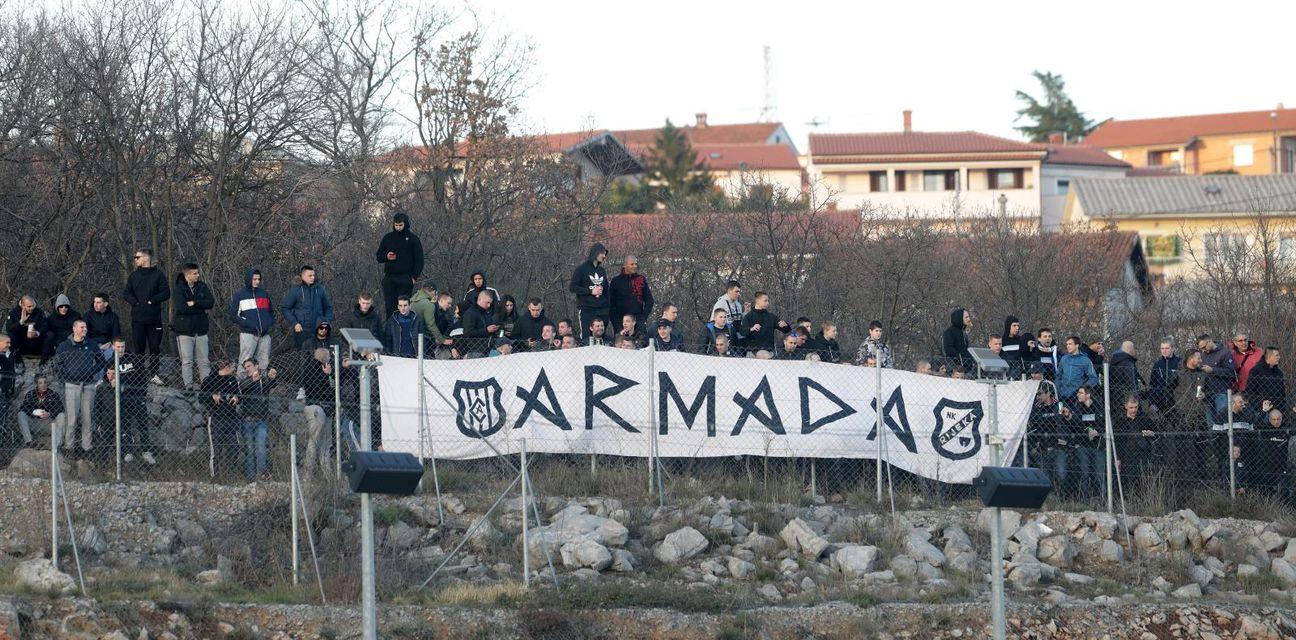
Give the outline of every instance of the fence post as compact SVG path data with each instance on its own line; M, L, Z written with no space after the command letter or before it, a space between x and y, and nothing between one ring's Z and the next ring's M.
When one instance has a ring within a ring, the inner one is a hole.
M880 357L875 364L875 429L879 439L884 437L884 404L882 396L882 370ZM883 459L881 444L881 440L879 440L876 461L876 503L881 504L883 500L883 473L882 469Z
M424 368L425 363L424 342L425 336L419 333L418 365L419 411L420 463L424 458L424 446L429 450L426 456L430 461L438 513L438 522L444 524L444 508L442 504L436 456L431 440L425 435L427 430L426 415L425 377ZM420 479L419 491L422 492L422 479Z
M522 438L520 442L520 470L522 525L523 577L524 588L529 588L529 578L530 574L529 561L529 541L528 536L530 515L528 511L528 500L529 492L526 439Z
M1233 393L1230 388L1227 392L1227 445L1226 460L1228 461L1229 471L1230 500L1236 499L1236 461L1233 455L1234 447L1234 416L1232 403Z
M297 507L299 497L298 490L298 480L296 434L290 434L290 505L292 542L291 549L292 581L295 586L299 583L300 570L299 561L299 529Z
M421 332L417 336L417 363L419 390L418 397L418 456L420 464L424 465L425 453L425 397L423 387L425 335ZM416 491L422 494L422 476L420 478Z
M1105 360L1103 364L1105 435L1106 445L1104 448L1106 497L1107 513L1114 513L1113 475L1114 453L1111 404L1110 363Z
M62 435L54 425L53 419L51 425L51 435L50 452L51 456L50 477L51 511L51 562L56 571L59 565L58 552L58 484L60 478L58 452L58 441Z
M340 362L340 345L334 344L332 349L334 380L334 396L335 409L334 413L335 441L335 477L341 477L341 436L340 431L342 412L342 406L340 392L340 377L341 373Z
M1022 453L1023 468L1029 468L1029 426L1025 429L1023 429L1020 449ZM1028 376L1024 371L1021 378L1024 383L1028 380Z
M122 482L122 424L121 405L120 354L113 348L114 383L113 383L115 422L115 477L117 482Z

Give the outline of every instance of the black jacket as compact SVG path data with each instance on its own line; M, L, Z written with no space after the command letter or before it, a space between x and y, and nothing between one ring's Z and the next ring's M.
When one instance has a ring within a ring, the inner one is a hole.
M1117 351L1112 355L1109 367L1110 375L1111 396L1113 403L1123 404L1126 395L1133 395L1138 398L1140 390L1144 385L1144 381L1137 369L1137 358L1122 351Z
M1179 373L1181 366L1181 359L1177 356L1173 355L1168 358L1160 357L1152 366L1149 377L1147 398L1149 405L1154 406L1159 410L1165 410L1173 405L1175 390L1179 383Z
M173 330L177 335L192 336L203 336L209 333L209 320L208 311L214 308L215 300L214 295L206 283L200 280L190 287L182 274L177 274L174 290L176 297L173 316ZM191 301L195 302L191 308L187 303Z
M1262 360L1251 370L1248 380L1246 393L1252 406L1261 407L1264 400L1268 400L1273 403L1273 407L1286 412L1285 375L1278 366L1271 366Z
M160 325L162 321L161 304L170 298L171 292L162 270L156 266L145 268L137 268L128 278L122 297L132 308L131 319L132 323Z
M239 385L239 406L240 413L244 420L267 420L270 416L270 393L276 383L263 373L260 379L255 381L250 378L244 379Z
M420 239L412 231L412 227L408 214L398 213L393 216L393 225L397 222L402 222L406 225L403 231L392 230L382 237L375 255L377 262L384 265L384 276L389 279L406 278L413 280L421 275L424 267L424 250ZM390 252L394 254L394 258L389 260L386 255Z
M52 355L62 343L70 338L72 334L72 326L75 321L82 319L80 314L75 310L70 308L66 315L60 315L57 310L47 318L47 326L45 354L47 358Z
M743 316L741 330L746 336L744 343L745 348L749 351L766 350L772 353L775 351L775 329L784 333L790 332L791 327L768 309L754 309ZM752 328L757 325L761 325L758 331Z
M1022 369L1021 363L1029 359L1031 347L1028 343L1033 341L1033 337L1020 328L1017 337L1009 337L1012 323L1021 323L1017 317L1010 315L1005 318L1002 334L1002 358L1012 364L1017 364L1018 375Z
M209 416L216 420L235 421L238 417L238 405L229 404L229 400L238 396L240 392L238 380L235 375L222 376L215 373L202 382L200 393L200 399ZM218 403L213 400L213 395L219 395L222 401Z
M604 267L594 263L599 253L606 253L606 248L600 243L595 243L590 248L587 261L583 262L573 271L569 284L569 291L576 295L577 306L583 309L602 310L610 310L610 293L608 289L609 282ZM602 295L595 297L593 293L594 286L603 286Z
M118 315L109 307L102 314L91 309L86 312L83 318L87 324L88 337L103 345L110 345L113 338L124 336Z
M52 388L47 389L44 395L38 395L37 389L31 388L26 394L20 404L19 411L30 416L35 409L43 409L49 413L49 418L53 419L64 412L64 402L61 395Z
M638 273L628 275L623 272L612 278L609 286L611 319L614 326L619 327L623 316L628 314L635 315L641 325L653 309L654 303L652 292L646 277Z
M501 296L495 288L489 286L486 272L482 270L478 270L470 274L469 282L469 286L462 298L460 304L461 314L466 313L469 308L476 306L480 293L485 292L491 297L491 305L492 313L499 312L501 305ZM482 275L483 283L481 287L476 287L472 285L472 278L478 275Z
M528 310L520 315L514 325L512 339L523 342L529 340L540 340L543 327L547 324L553 324L544 312L537 318L532 318Z
M369 330L375 338L383 339L384 329L384 320L377 305L372 306L368 313L362 313L358 304L354 304L352 309L351 314L345 325L348 328L357 328Z
M323 371L323 366L317 361L312 359L305 364L302 379L302 387L305 393L305 404L321 406L326 416L333 417L335 406L333 375Z
M1100 449L1105 430L1105 411L1100 397L1091 397L1090 405L1086 407L1073 398L1065 403L1071 414L1065 421L1067 428L1071 435L1073 445ZM1088 434L1090 428L1099 434L1091 439Z
M145 356L133 353L126 353L116 358L117 368L118 384L121 385L122 395L134 398L139 398L147 396L150 375L147 368ZM108 363L111 367L114 360L110 355Z
M12 347L6 352L0 353L0 396L6 399L12 399L15 392L16 370L16 361L18 356ZM3 421L4 416L0 414L0 421Z
M492 335L487 329L488 325L496 323L493 316L479 307L474 305L463 314L463 351L467 353L486 353L490 352Z
M829 363L841 363L841 349L838 341L834 339L830 340L825 338L822 329L812 339L807 342L805 348L818 354L822 362Z
M21 357L41 357L45 354L46 336L49 330L45 313L36 307L24 323L22 317L22 308L16 306L10 311L5 324L5 332L11 337L12 347ZM34 339L28 339L28 325L33 325L39 335Z
M968 350L969 345L963 319L965 308L955 308L950 315L950 326L945 329L942 336L942 355L955 363L964 367L970 367L975 364Z
M102 381L106 363L100 346L87 338L79 343L70 338L59 344L54 357L54 372L62 382L77 384L92 384Z

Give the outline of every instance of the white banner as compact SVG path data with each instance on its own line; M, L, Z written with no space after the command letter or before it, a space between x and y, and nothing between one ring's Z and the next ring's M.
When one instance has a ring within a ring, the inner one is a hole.
M588 347L579 349L459 361L426 360L423 365L423 430L420 434L420 378L416 359L385 357L379 371L384 449L443 459L471 459L517 453L524 438L530 452L649 457L656 427L659 456L670 458L749 456L885 459L900 469L944 482L969 483L990 460L989 384L880 369L884 429L879 438L875 408L879 369L801 361L774 361ZM999 384L997 405L1005 462L1015 454L1028 420L1037 381Z

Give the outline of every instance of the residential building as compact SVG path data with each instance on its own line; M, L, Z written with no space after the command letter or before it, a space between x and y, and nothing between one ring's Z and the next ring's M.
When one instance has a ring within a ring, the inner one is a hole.
M1162 168L1189 175L1200 175L1225 172L1252 175L1296 172L1296 109L1286 109L1279 105L1277 109L1243 112L1128 120L1109 120L1100 124L1084 141L1086 145L1100 147L1115 157L1126 161L1136 168Z
M1252 245L1256 240L1259 218L1263 214L1268 222L1270 233L1278 236L1282 253L1296 257L1296 173L1259 176L1224 175L1143 177L1114 180L1083 178L1073 181L1064 210L1063 224L1088 224L1139 233L1154 281L1163 281L1170 278L1200 276L1203 265L1210 265L1227 247Z
M809 164L839 207L946 220L996 214L1002 205L1008 216L1030 218L1039 217L1039 169L1047 151L1041 146L970 131L954 132L924 132L912 130L912 111L905 110L902 132L826 134L812 134L809 138Z
M1112 157L1101 149L1087 146L1062 144L1059 137L1054 137L1046 146L1046 155L1041 166L1040 193L1041 228L1046 231L1055 231L1061 228L1066 200L1074 180L1081 178L1096 179L1123 179L1131 168L1130 164Z

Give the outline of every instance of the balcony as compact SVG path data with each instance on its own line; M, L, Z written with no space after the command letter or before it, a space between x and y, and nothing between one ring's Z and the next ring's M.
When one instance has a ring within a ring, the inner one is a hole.
M886 214L909 215L922 218L945 219L956 217L980 217L997 215L999 208L998 199L1001 194L1007 196L1007 215L1014 217L1037 217L1040 212L1040 191L1035 188L1024 189L952 191L861 192L849 191L836 194L835 198L840 208L872 210Z

